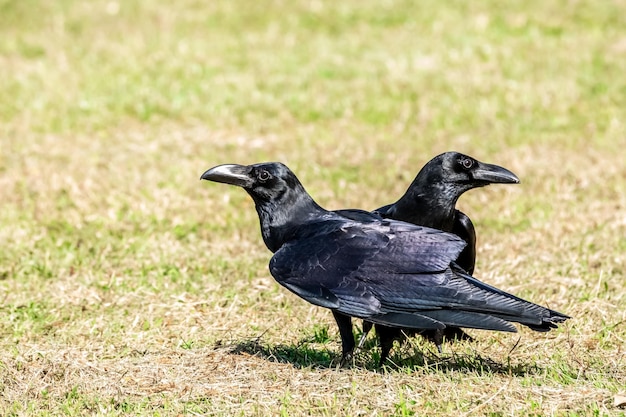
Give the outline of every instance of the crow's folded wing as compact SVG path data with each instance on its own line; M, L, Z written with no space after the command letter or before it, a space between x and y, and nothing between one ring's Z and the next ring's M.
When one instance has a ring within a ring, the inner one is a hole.
M372 322L399 327L436 328L451 326L508 331L516 331L507 321L519 322L537 330L554 327L552 322L562 321L560 314L526 301L483 283L468 275L453 263L465 244L454 235L393 220L363 224L346 223L341 227L324 227L307 231L306 238L293 240L276 252L270 263L270 271L279 283L306 300L316 305L337 310L349 316L365 318Z
M393 325L405 325L418 328L444 328L439 321L419 314L420 306L406 306L403 301L406 284L417 282L424 287L437 287L452 262L465 245L460 239L448 233L394 221L383 221L366 225L348 222L342 227L336 227L329 231L327 227L319 227L319 233L306 232L306 239L297 239L284 245L275 254L270 262L270 271L279 283L306 300L316 305L337 310L345 314L356 317L366 317L375 322ZM387 287L390 281L400 280L400 288ZM394 305L397 299L398 307Z

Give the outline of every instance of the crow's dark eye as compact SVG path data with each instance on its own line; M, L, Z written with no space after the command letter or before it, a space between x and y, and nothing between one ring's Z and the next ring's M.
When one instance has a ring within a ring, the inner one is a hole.
M473 166L474 162L474 161L468 158L465 158L460 161L462 166L466 169L470 169Z
M262 182L265 182L271 178L271 176L269 172L265 170L260 170L257 175L258 180Z

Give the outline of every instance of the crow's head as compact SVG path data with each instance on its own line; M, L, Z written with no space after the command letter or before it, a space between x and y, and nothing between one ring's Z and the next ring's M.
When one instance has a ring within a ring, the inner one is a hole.
M202 174L201 179L217 182L240 186L246 190L257 204L262 204L287 199L283 203L288 203L289 197L295 197L300 194L304 193L304 189L295 175L288 167L281 163L277 162L269 162L244 166L235 164L226 164L213 167Z
M389 217L417 224L422 224L447 230L452 226L456 202L463 193L474 188L481 187L494 183L519 183L518 177L510 171L500 166L483 163L469 156L456 152L447 152L437 156L429 161L419 172L405 193L396 203L380 208L379 212L385 217Z
M456 152L446 152L434 158L426 164L423 170L435 179L444 183L457 186L459 190L465 191L473 188L485 186L494 183L519 183L519 178L512 172L500 166L481 162L469 156Z
M293 172L284 164L276 162L262 163L245 166L233 164L220 165L210 169L202 174L201 179L240 186L245 189L255 202L255 206L260 220L262 236L268 248L273 252L279 249L283 244L294 236L298 228L316 214L322 214L327 212L317 205L309 195Z

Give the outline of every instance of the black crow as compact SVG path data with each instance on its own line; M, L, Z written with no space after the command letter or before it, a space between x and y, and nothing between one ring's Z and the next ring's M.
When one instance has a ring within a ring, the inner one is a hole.
M456 152L447 152L437 156L429 161L419 172L402 197L395 203L378 208L374 212L385 218L389 218L429 227L453 233L462 238L468 244L455 262L471 275L474 271L476 254L476 236L474 227L469 217L455 208L456 203L460 196L466 191L496 183L509 184L519 184L519 178L512 172L500 166L481 162L469 156Z
M462 238L467 244L456 261L459 266L471 275L474 271L476 254L476 236L474 227L469 217L455 208L456 202L463 193L471 189L485 186L494 183L519 183L518 177L510 171L502 167L481 162L469 156L456 152L446 152L430 160L419 172L404 194L397 202L374 210L375 213L383 217L429 227L453 233ZM387 357L395 339L402 339L404 334L415 334L415 330L395 328L388 328L378 325L376 329L381 347L381 364ZM447 327L443 330L425 330L418 333L435 343L440 352L443 338L450 339L472 339L458 327ZM360 348L373 324L364 321L362 337L359 342ZM358 214L339 209L339 213L351 218Z
M514 321L537 331L548 331L569 317L563 314L526 301L478 281L454 264L466 243L451 233L384 218L358 211L363 220L354 220L322 208L310 196L293 173L282 163L262 163L246 166L230 164L217 166L204 172L201 179L236 185L245 189L254 201L259 218L264 243L274 254L269 263L270 272L279 283L308 302L331 310L338 324L342 341L342 359L349 357L355 345L350 317L363 319L373 323L393 327L423 329L444 329L448 326L515 332Z

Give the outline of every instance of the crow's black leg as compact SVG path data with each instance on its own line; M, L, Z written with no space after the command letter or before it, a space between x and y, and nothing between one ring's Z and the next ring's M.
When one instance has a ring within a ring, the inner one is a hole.
M342 355L341 364L342 366L346 363L351 360L355 345L354 334L353 336L352 328L351 317L348 316L334 310L332 312L338 326L341 339L342 343Z
M402 330L399 328L397 328L376 324L375 329L379 339L379 343L381 348L381 354L380 359L379 366L382 366L388 357L393 345L394 340L400 338L402 334Z
M367 336L371 329L373 325L373 323L367 321L363 321L363 327L362 334L357 346L357 349L361 349L363 346L365 342Z

